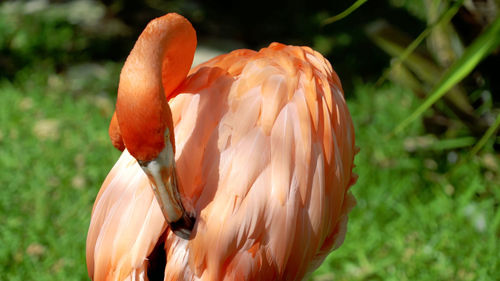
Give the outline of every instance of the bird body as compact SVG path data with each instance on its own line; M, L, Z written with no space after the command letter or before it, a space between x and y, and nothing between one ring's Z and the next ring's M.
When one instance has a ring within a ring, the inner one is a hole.
M105 180L94 204L87 242L87 264L90 277L94 280L153 280L153 263L157 263L165 280L300 280L319 265L330 252L341 245L345 236L348 212L356 202L348 190L356 178L352 171L355 152L354 131L338 77L327 60L308 47L296 47L274 43L258 51L238 50L217 57L192 69L176 88L167 93L175 139L175 163L181 201L187 213L197 219L189 239L183 239L172 232L152 191L150 181L133 156L126 149ZM153 253L160 253L158 259Z

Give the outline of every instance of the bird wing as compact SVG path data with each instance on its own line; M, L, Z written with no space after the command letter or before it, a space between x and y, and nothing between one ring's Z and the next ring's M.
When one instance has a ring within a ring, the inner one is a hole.
M94 281L105 280L147 280L146 273L147 259L167 225L158 204L154 198L149 182L134 158L125 150L105 180L94 204L87 240L86 258L89 275Z
M175 98L170 101L175 129L177 170L185 205L197 218L193 239L187 242L169 233L166 242L167 260L165 280L286 280L298 280L318 266L328 253L342 243L345 234L348 210L356 203L348 189L356 179L352 172L355 150L353 125L344 99L340 82L328 61L318 53L306 47L295 47L273 44L258 52L240 50L216 58L193 69Z

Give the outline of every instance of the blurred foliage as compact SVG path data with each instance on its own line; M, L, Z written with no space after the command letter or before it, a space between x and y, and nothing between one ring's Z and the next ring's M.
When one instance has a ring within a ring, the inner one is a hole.
M434 104L433 112L425 117L427 128L430 132L440 135L444 134L455 137L470 134L478 136L484 134L490 128L500 111L500 98L494 93L500 90L498 80L495 74L497 66L488 62L495 61L499 63L498 47L500 40L500 17L498 11L498 5L494 0L482 1L441 1L425 0L420 2L424 7L425 16L428 26L414 41L398 28L384 21L379 22L368 29L368 33L374 42L389 54L395 57L389 70L384 73L382 80L386 77L385 73L391 73L391 80L413 90L416 95L427 99L421 106L398 125L397 132ZM416 49L425 38L427 44ZM444 95L444 103L435 103ZM406 7L411 11L413 6L408 4ZM472 34L470 30L477 30Z
M368 1L341 20L325 25L325 20L344 11L355 1L288 1L286 5L279 2L257 0L250 3L238 1L83 0L67 1L32 0L0 2L0 168L0 274L7 280L87 280L85 265L85 240L92 204L101 182L119 154L111 145L107 136L107 126L113 109L120 68L135 40L148 21L167 12L178 12L188 17L196 28L200 44L224 51L242 47L255 49L266 46L272 41L311 46L327 56L342 79L357 131L357 144L361 147L356 170L360 178L353 191L358 199L358 206L353 211L345 244L332 254L312 278L316 280L492 280L499 276L500 228L500 184L499 139L494 120L498 123L500 82L498 78L499 50L493 50L421 118L410 124L403 134L387 137L401 120L409 116L437 85L444 72L464 55L467 49L498 16L499 0L465 0L446 24L435 24L457 1L403 0ZM425 30L421 43L404 60L399 56ZM388 67L389 81L375 84ZM378 27L379 41L373 39ZM398 57L404 63L395 63Z
M498 17L471 45L467 47L461 56L453 62L453 63L444 73L440 79L433 87L424 103L398 125L395 131L400 131L409 123L413 121L431 106L435 103L449 91L449 100L459 113L458 114L468 115L474 125L471 125L473 131L481 130L486 122L481 122L482 120L474 115L472 106L468 102L464 95L457 95L451 96L452 93L458 94L461 92L454 92L450 91L454 87L476 67L484 57L490 54L491 51L496 49L500 43L500 17Z
M123 59L123 57L113 56L113 40L117 37L124 36L129 33L127 27L118 20L105 18L106 10L105 6L99 2L82 0L58 3L52 3L42 0L34 1L8 1L0 4L0 75L12 78L21 69L25 67L45 68L55 67L58 71L73 63L102 58L110 59L114 58Z
M45 60L53 60L59 72L66 65L83 60L124 60L137 37L149 20L168 12L178 12L189 18L197 31L200 43L226 51L241 47L256 49L266 46L275 41L291 44L312 46L331 60L343 79L345 87L350 88L354 77L363 77L367 79L376 79L380 68L387 62L381 51L373 47L364 32L365 26L377 18L386 18L401 19L405 28L415 34L424 24L412 18L403 10L395 9L386 2L369 1L352 15L333 25L322 26L324 19L341 12L351 4L347 1L340 3L329 1L289 1L286 6L279 2L258 0L250 4L239 1L161 1L157 0L139 1L118 0L97 2L92 0L62 1L34 0L36 1L9 1L1 4L0 67L2 74L11 77L21 67L39 64Z

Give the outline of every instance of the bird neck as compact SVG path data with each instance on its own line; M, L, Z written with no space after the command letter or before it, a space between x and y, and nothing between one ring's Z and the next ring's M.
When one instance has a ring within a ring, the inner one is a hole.
M196 34L190 23L182 16L175 14L168 14L150 22L140 36L126 61L121 73L118 91L116 114L123 142L131 154L138 160L149 161L157 156L165 146L165 141L170 141L174 145L173 127L171 113L167 100L174 91L186 77L191 66L196 46ZM170 132L170 140L165 140L165 133L167 127Z

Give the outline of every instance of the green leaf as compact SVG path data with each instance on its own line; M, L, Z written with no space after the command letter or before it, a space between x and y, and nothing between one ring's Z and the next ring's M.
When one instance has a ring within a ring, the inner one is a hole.
M411 38L401 32L396 28L383 21L378 21L370 26L367 30L367 33L376 45L393 57L403 58L404 61L397 61L393 62L389 73L395 81L404 85L409 81L401 81L401 79L409 78L409 76L401 77L396 74L404 65L423 82L420 87L411 87L413 90L432 86L437 85L444 70L440 67L430 58L430 54L423 52L414 52L407 47L419 45L412 42ZM464 90L459 87L455 87L449 91L445 97L447 103L452 105L453 111L458 112L458 115L464 117L464 120L468 119L472 120L477 119L473 108L470 104ZM415 93L422 97L426 96L427 92L416 90ZM381 82L380 78L377 83ZM423 39L423 36L418 37Z
M408 57L432 31L435 27L441 24L448 23L451 19L458 11L462 4L464 0L459 0L451 7L445 12L441 15L437 21L430 25L414 40L407 47L404 51L399 54L399 55L391 65L391 67L385 70L382 76L377 80L376 85L381 85L387 78L389 74L393 69L395 67L399 65L407 59Z
M357 9L366 2L369 0L358 0L354 3L348 8L339 14L336 15L328 18L323 21L322 25L327 25L340 20L346 17Z
M500 114L498 114L496 119L494 123L492 124L481 138L475 145L470 152L470 156L469 157L476 154L486 143L489 138L495 133L500 126Z
M478 65L480 61L496 48L500 42L500 17L497 17L495 21L466 49L462 57L453 63L433 89L426 100L412 113L395 128L395 133L399 133L407 126L416 119L439 99L449 90L458 83L474 69Z

